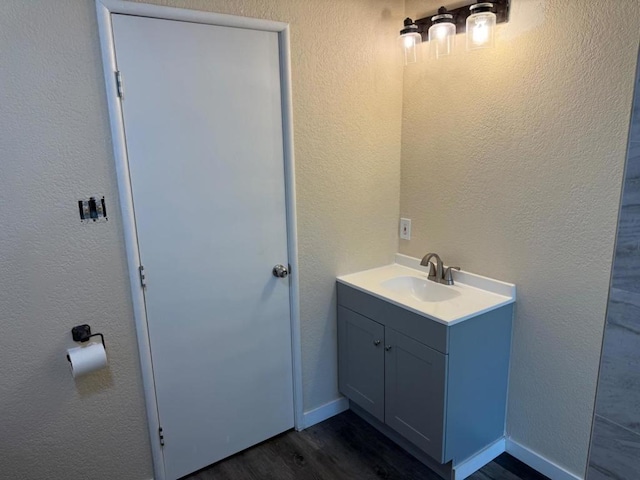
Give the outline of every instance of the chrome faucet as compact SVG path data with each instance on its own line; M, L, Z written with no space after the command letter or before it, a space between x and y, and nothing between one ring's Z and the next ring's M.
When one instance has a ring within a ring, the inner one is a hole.
M460 267L450 266L445 269L442 261L438 254L434 253L429 253L422 258L420 265L429 267L428 280L447 285L454 285L454 282L452 274L452 269L460 271ZM435 257L436 261L436 266L430 259Z

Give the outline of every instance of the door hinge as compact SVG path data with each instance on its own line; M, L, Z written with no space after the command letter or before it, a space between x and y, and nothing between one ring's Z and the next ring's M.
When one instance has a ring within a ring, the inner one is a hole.
M146 286L146 277L144 269L144 266L140 265L138 269L139 270L140 284L142 288L145 288Z
M159 427L159 437L160 445L163 446L164 446L164 438L163 431L162 427Z
M122 100L124 99L124 93L122 80L122 76L120 71L115 71L115 77L116 81L117 93L118 97Z

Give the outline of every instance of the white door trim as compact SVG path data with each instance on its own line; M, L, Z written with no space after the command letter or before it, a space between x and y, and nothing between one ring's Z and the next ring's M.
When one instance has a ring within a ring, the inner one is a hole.
M143 290L140 284L138 268L140 262L125 137L123 116L115 78L116 60L111 17L112 13L127 14L147 17L276 32L279 36L281 77L287 223L288 256L291 267L290 284L290 297L294 406L294 423L296 430L302 430L304 426L302 392L301 347L300 334L300 298L297 241L295 177L289 28L286 23L214 13L137 3L120 0L96 0L96 6L109 114L124 233L128 267L146 407L155 476L155 480L165 480L165 471L162 451L158 436L159 422Z

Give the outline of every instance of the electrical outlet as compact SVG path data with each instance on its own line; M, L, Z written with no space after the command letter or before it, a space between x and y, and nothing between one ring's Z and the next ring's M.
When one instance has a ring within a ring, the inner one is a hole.
M401 239L410 240L411 236L411 219L404 218L400 218L400 230L399 234Z

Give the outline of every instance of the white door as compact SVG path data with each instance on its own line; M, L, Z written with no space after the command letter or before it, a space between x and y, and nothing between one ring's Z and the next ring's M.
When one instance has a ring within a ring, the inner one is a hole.
M123 116L140 255L146 277L145 300L159 417L164 436L163 454L167 478L176 479L293 427L292 359L288 279L272 276L274 264L288 265L287 250L279 48L277 33L116 14L112 16L117 66L122 75L124 89Z

